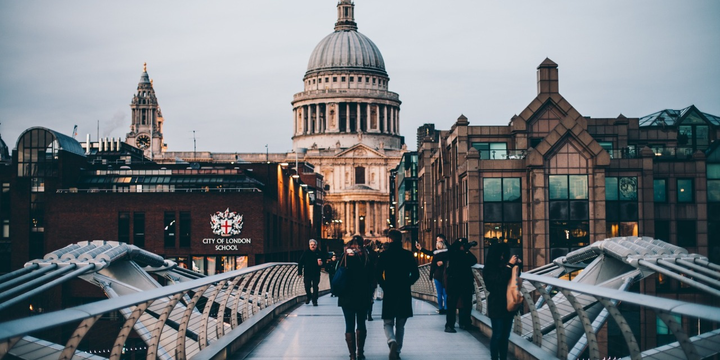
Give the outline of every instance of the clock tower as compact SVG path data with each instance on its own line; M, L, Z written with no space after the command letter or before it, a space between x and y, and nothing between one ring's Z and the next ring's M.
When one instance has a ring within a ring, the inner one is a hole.
M148 75L146 63L144 63L143 72L137 88L137 92L133 97L131 104L131 125L130 132L126 134L126 138L125 142L144 151L146 157L151 159L165 151L166 145L163 141L163 126L164 120L153 88L153 84Z

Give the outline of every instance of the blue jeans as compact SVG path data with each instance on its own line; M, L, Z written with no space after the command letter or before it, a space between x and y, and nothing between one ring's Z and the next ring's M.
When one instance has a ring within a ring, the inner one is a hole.
M509 337L511 332L512 327L513 317L509 316L510 317L491 318L492 334L490 344L491 359L494 360L500 359L501 360L506 360L507 358Z
M434 282L437 293L437 298L438 308L441 309L447 309L447 293L445 288L440 280L434 279Z
M366 330L366 326L365 322L367 315L367 310L365 309L357 311L348 307L343 306L342 309L345 321L345 333L354 333L356 329L355 326L357 320L357 330Z

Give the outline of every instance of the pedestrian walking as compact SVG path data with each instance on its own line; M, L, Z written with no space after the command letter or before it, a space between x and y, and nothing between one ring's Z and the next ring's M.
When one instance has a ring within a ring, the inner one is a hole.
M336 271L338 261L337 260L337 256L333 253L331 257L327 262L325 266L325 269L328 274L331 286L331 292L330 297L334 297L333 293L332 292L332 279L334 278Z
M364 241L364 247L368 254L369 260L369 265L373 272L376 266L379 254L376 250L375 244L372 240L366 239ZM367 321L374 321L372 314L375 296L376 291L378 286L376 278L373 275L371 287L372 289L370 306L369 306L367 314Z
M515 313L507 310L507 299L506 292L513 268L520 266L521 261L516 255L510 256L510 248L506 243L500 242L490 246L487 254L483 271L483 277L489 293L487 304L488 308L488 316L491 321L492 332L490 344L491 360L507 360L509 338Z
M367 311L370 305L372 290L372 278L374 274L370 265L370 259L363 245L363 238L356 235L348 242L338 266L346 266L347 290L339 296L338 304L342 309L345 322L345 338L351 360L365 360L364 347L367 336L367 331L365 322Z
M437 294L438 314L446 314L447 310L447 292L444 285L445 279L445 269L446 267L448 254L447 243L443 234L438 234L436 237L436 250L432 251L423 249L420 243L416 243L416 248L425 255L432 256L430 263L431 263L429 275L430 280L434 282Z
M474 277L472 273L472 266L477 263L477 258L469 251L471 247L477 244L476 242L469 243L466 238L459 238L449 246L446 271L446 285L448 297L445 332L455 333L456 311L458 309L457 319L460 328L470 331L478 329L472 323L471 319L472 299L472 295L474 291Z
M389 348L389 359L398 359L402 349L404 334L404 327L408 318L413 316L412 306L411 285L419 279L419 273L415 259L411 252L402 248L402 234L397 230L389 230L388 235L389 241L387 249L380 254L376 270L377 279L384 292L382 312L383 325Z
M303 276L306 294L306 299L305 304L309 304L311 300L314 306L318 306L318 294L321 269L325 262L325 258L318 248L318 242L310 238L308 247L301 256L298 262L298 276Z

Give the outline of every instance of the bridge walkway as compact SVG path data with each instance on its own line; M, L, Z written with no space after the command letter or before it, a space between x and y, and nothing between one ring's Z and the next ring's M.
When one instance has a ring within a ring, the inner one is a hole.
M286 314L267 331L230 358L234 360L258 359L348 359L348 352L344 337L344 321L341 308L337 306L337 298L326 295L319 298L317 307L302 304L293 311ZM444 333L445 316L437 314L435 306L425 301L413 299L413 317L406 323L404 343L401 355L401 359L436 359L440 360L459 359L490 359L488 339L478 332L468 332L458 328L456 333ZM365 348L367 360L388 358L388 349L381 318L382 300L375 302L373 309L374 321L367 322L368 335Z

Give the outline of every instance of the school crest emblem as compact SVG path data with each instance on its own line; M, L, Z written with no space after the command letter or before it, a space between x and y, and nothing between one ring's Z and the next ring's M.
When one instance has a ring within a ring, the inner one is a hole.
M219 211L212 215L211 216L211 228L214 234L225 237L240 235L243 225L243 215L234 212L230 212L228 207L224 212Z

